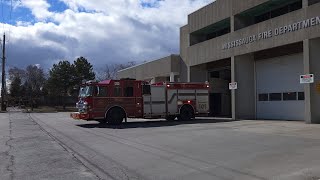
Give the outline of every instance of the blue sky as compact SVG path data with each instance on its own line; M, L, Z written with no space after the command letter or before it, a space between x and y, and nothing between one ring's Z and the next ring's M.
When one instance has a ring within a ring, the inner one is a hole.
M213 1L211 0L94 0L23 0L17 1L13 0L14 7L10 18L10 1L6 0L1 0L2 4L1 9L1 31L7 33L7 52L8 68L14 67L24 67L31 64L39 64L46 70L50 68L52 64L62 60L74 61L76 57L83 56L90 60L96 71L107 64L120 63L125 63L131 61L140 62L154 60L175 53L179 53L179 28L187 23L187 15L201 7Z
M52 6L49 8L49 11L58 12L62 12L68 9L68 6L64 3L60 1L56 0L50 0L46 1Z

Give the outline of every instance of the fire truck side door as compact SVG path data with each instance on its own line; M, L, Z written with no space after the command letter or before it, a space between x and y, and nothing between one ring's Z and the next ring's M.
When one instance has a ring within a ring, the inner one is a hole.
M134 90L133 83L131 82L126 82L124 86L124 100L125 100L123 104L122 104L126 111L128 117L135 117L136 107L136 99L134 95Z
M161 116L166 114L166 107L165 90L165 86L151 86L151 107L152 115L158 116L156 115L161 115Z
M175 114L179 112L177 104L178 98L177 100L178 96L178 90L176 89L168 89L167 92L167 102L168 110L168 114Z
M105 114L105 108L107 104L107 87L105 86L96 86L94 87L93 96L93 106L92 104L93 109L92 113L93 113L94 118L104 118Z
M207 89L198 89L196 90L197 96L197 104L196 102L197 109L199 113L208 113L209 111L209 93Z
M142 86L143 90L142 88L143 105L144 110L143 108L144 115L142 116L147 116L147 117L152 115L151 102L151 89L150 85L144 85Z

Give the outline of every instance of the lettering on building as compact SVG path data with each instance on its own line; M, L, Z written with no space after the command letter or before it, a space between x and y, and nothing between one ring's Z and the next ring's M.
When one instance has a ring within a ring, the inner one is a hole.
M318 16L316 17L314 17L301 21L291 24L276 28L274 30L270 30L253 35L243 38L239 39L223 44L222 49L225 50L252 43L258 41L266 39L277 36L296 31L304 29L318 25L320 25L320 17Z

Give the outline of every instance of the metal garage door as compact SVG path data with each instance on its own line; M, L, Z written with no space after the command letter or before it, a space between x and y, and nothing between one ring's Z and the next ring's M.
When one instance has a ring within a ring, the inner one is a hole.
M304 120L304 86L299 83L299 75L303 74L303 54L295 54L288 56L283 56L275 58L264 60L256 61L256 70L257 92L257 119L270 119L293 120Z

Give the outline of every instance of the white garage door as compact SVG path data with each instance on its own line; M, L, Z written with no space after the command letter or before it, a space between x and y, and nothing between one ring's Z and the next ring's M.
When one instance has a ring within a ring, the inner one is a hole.
M296 55L285 56L264 60L256 61L257 99L257 119L268 119L291 120L304 120L304 86L300 84L299 79L299 75L303 74L303 54L294 54Z

